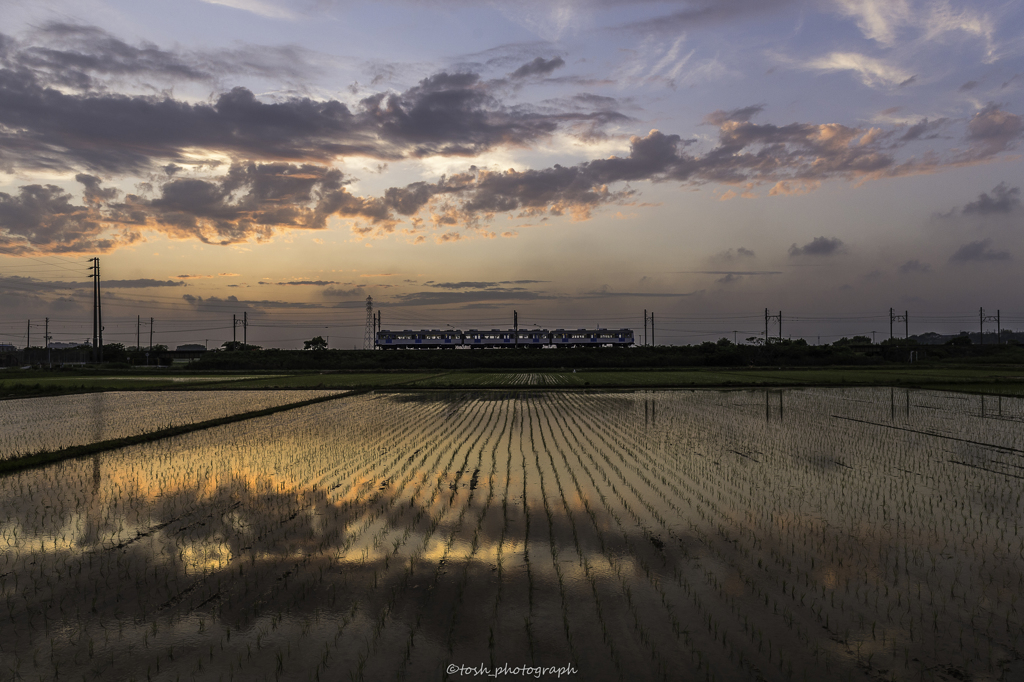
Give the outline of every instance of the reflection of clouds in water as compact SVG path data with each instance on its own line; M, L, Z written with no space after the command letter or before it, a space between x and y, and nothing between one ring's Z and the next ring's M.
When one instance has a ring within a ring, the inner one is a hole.
M671 670L698 677L712 670L719 679L748 679L753 665L783 676L790 665L816 679L867 665L900 667L902 650L926 662L982 670L982 646L1004 653L1017 623L1010 609L1021 572L1006 546L1019 515L1005 481L950 467L928 430L1013 443L1015 422L984 423L935 394L914 391L912 417L892 421L887 390L786 391L786 422L765 421L763 395L753 392L598 394L470 394L357 397L0 478L0 593L11 615L0 621L1 662L15 664L9 651L33 651L62 671L93 671L106 677L260 675L343 677L360 669L366 679L433 677L450 660L552 664L570 662L592 678ZM962 625L980 644L961 649L954 635ZM928 629L935 603L947 628ZM988 626L973 619L977 607L994 614Z

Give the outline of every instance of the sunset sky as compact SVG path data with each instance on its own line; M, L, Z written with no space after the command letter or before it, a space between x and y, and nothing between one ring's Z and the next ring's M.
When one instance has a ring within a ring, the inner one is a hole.
M341 348L362 346L365 298L371 295L387 329L509 327L517 310L521 327L642 327L645 308L657 316L657 344L752 337L764 328L764 308L784 312L784 334L825 342L850 334L888 335L889 308L909 311L911 332L977 330L979 308L1001 312L1004 328L1024 329L1024 206L1024 6L1020 2L919 0L464 1L188 0L172 2L0 0L0 341L24 346L28 319L38 346L46 316L56 342L90 337L92 288L86 259L101 257L105 341L135 344L136 317L153 318L157 343L220 343L232 337L231 316L249 313L248 342L291 349L319 333Z

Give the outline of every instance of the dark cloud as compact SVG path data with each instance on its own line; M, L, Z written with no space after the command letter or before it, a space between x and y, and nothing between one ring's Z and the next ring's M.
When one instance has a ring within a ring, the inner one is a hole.
M265 309L289 309L293 308L316 309L325 309L321 304L270 300L240 300L234 295L223 298L214 296L204 297L185 294L181 298L192 307L195 311L204 312L230 313L235 311L240 312L246 311L257 315L262 314Z
M273 282L267 282L261 281L257 283L260 285L292 286L326 286L338 284L336 281L312 280L293 280L295 281Z
M804 0L692 0L682 3L685 8L642 21L628 23L621 28L642 33L675 33L679 31L699 27L720 24L777 13L779 9L791 5L799 5Z
M24 45L11 37L0 36L0 62L10 68L34 71L41 83L79 90L105 90L111 82L133 79L147 86L152 81L170 81L214 82L226 75L245 75L300 80L320 70L317 59L309 51L293 46L244 45L213 51L184 51L164 50L151 43L132 45L97 27L63 22L49 22L31 32L32 45Z
M0 252L14 255L39 251L55 253L106 252L118 245L132 243L140 238L139 233L128 228L112 227L94 204L113 197L113 194L99 189L98 184L92 176L79 175L77 179L85 185L86 205L75 205L71 194L54 185L23 185L16 196L0 192Z
M981 162L1012 145L1021 118L990 106L978 113L968 125L968 146L944 160L935 155L898 162L893 151L944 123L922 121L920 131L893 142L894 130L853 128L839 124L760 124L749 120L763 110L759 104L734 110L713 112L704 121L719 127L717 146L700 154L689 140L654 130L644 137L631 137L628 155L538 169L497 171L470 166L467 171L387 189L381 197L360 197L347 190L347 177L323 164L237 162L218 178L174 175L152 188L155 196L129 195L120 200L93 175L79 174L86 198L83 207L74 205L69 194L54 186L28 186L18 198L0 194L0 249L104 250L98 240L107 228L121 236L109 240L105 248L136 238L142 226L182 238L197 238L210 243L227 244L266 239L281 229L322 229L332 215L355 220L358 234L393 232L400 219L411 218L413 240L424 241L423 230L435 229L434 240L447 243L467 236L453 228L461 226L489 235L481 224L500 214L529 219L563 215L586 220L598 206L636 202L636 182L674 182L695 187L708 182L752 186L771 183L770 195L807 192L828 179L864 180L926 173ZM473 123L473 115L421 126L446 112L480 110L467 101L490 95L475 91L480 81L475 74L436 74L408 92L410 108L381 99L365 106L381 114L376 129L388 132L391 140L422 141L416 153L427 149L427 128L472 147L489 144L488 135L501 135L488 121ZM296 112L260 103L246 90L233 90L231 107L254 107L240 118L253 117L250 132L266 127L260 144L273 145L271 127ZM823 237L803 247L794 246L791 255L826 255L835 251L833 241ZM327 104L305 101L313 120ZM339 119L354 116L336 102ZM523 141L531 134L521 130L508 138ZM748 256L749 249L735 252L735 256ZM433 111L415 113L421 105ZM993 204L1002 197L993 190Z
M71 290L91 290L93 286L92 281L86 279L86 269L83 263L82 272L83 281L50 281L18 276L0 277L0 288L11 288L41 292L46 291ZM158 280L146 278L124 280L102 280L102 289L133 289L175 287L185 286L185 282L170 280Z
M706 274L717 275L750 276L773 275L783 274L783 271L752 271L730 270L702 270L698 271L681 271L681 273L688 274Z
M923 263L916 259L912 259L905 262L898 267L898 271L900 274L925 273L930 271L930 265Z
M296 97L266 104L246 88L236 87L208 103L186 103L167 96L132 96L95 91L74 94L53 88L37 71L23 68L0 68L0 162L6 170L21 169L50 170L86 169L97 173L138 173L159 166L171 174L193 149L202 149L248 159L328 162L341 157L364 156L383 160L430 156L469 156L500 145L522 146L551 134L564 125L598 126L627 118L611 110L544 112L502 104L476 73L437 73L402 93L381 93L365 98L353 108L343 102Z
M985 215L1010 213L1020 206L1021 202L1020 195L1020 188L1016 187L1010 188L1003 182L992 189L991 194L983 192L979 194L978 199L965 205L962 211L965 214Z
M959 89L960 92L966 92L974 89L979 85L979 81L974 80L970 80L961 85Z
M789 249L788 252L791 257L802 256L828 256L845 252L845 245L840 239L821 236L815 238L810 242L800 247L793 243Z
M718 110L707 115L704 119L703 123L717 126L721 126L728 122L748 122L755 116L764 110L764 105L753 105L729 111Z
M357 286L357 287L350 289L343 289L335 287L327 287L320 293L325 297L349 297L353 296L360 297L365 296L366 292L362 287ZM359 303L363 303L363 301L359 301Z
M185 282L169 280L157 280L145 278L140 279L124 280L102 280L102 287L106 289L113 288L123 288L127 289L146 288L171 287L185 286Z
M508 291L513 289L502 289L501 285L508 284L533 283L536 280L525 280L518 282L480 282L472 281L456 282L434 283L427 283L428 286L438 288L455 290L462 289L479 289L483 290L500 289ZM517 288L517 291L522 290Z
M932 121L925 118L915 124L910 126L906 133L900 137L900 141L925 140L935 139L939 136L937 131L943 127L948 123L948 119L943 118Z
M1006 251L997 251L990 249L991 241L989 238L964 244L948 259L952 263L985 262L998 261L1006 261L1011 260L1011 255Z
M981 144L986 154L990 155L1012 148L1024 132L1024 119L1017 115L1005 111L996 104L991 103L974 115L968 124L968 139Z
M554 297L543 293L521 290L510 290L499 288L482 290L458 291L418 292L394 296L394 304L411 306L432 305L454 305L470 303L520 301L550 299Z
M557 56L547 61L541 57L537 57L532 61L524 64L509 75L514 79L520 79L539 76L545 76L566 64L561 57Z

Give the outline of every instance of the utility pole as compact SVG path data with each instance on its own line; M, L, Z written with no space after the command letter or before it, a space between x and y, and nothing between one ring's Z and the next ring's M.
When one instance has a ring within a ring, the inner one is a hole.
M45 344L47 351L47 355L48 367L52 369L52 366L50 350L50 337L48 331L48 318L49 317L45 318L44 337Z
M893 327L894 322L904 321L905 325L905 339L909 338L909 332L908 311L905 311L903 315L896 315L891 307L890 310L890 340L894 338Z
M778 324L778 340L782 341L782 314L781 309L777 315L770 315L767 307L765 310L765 346L770 342L769 331L769 320L777 320Z
M93 361L102 361L102 324L100 302L100 260L97 256L87 260L94 264L86 268L93 273L88 276L94 280L93 340Z
M141 351L140 342L140 336L141 316L137 314L137 335L136 352Z
M30 346L30 333L31 323L30 318L27 322L26 345L26 352Z
M997 314L993 316L991 315L986 316L982 307L980 310L980 344L983 344L983 336L984 332L983 327L985 321L994 321L997 325L997 344L1001 342L999 330L1000 324L1000 311L997 309Z
M651 326L651 346L653 346L655 342L654 340L655 336L655 325L654 314L652 310L650 318Z
M236 343L236 339L237 323L236 314L233 314L233 329L232 346L232 350L235 350Z
M150 325L150 330L149 351L152 352L153 350L153 319L151 316Z
M373 349L376 338L374 334L374 296L367 296L367 326L366 330L362 336L362 349L367 350Z
M646 346L648 341L647 332L647 324L648 318L647 311L645 308L644 313L644 330L643 341L642 345Z
M518 316L517 311L514 310L514 348L517 348L518 344Z
M243 311L243 348L247 348L247 311Z

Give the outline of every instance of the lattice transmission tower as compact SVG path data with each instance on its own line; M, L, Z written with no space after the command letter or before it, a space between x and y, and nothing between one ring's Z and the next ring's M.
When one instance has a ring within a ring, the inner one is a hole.
M364 350L370 350L373 348L374 336L374 318L372 296L368 296L366 300L366 318L364 338Z

